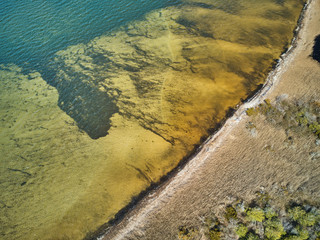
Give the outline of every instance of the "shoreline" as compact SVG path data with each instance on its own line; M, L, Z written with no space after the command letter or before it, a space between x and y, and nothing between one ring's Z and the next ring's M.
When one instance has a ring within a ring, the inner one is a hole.
M253 96L246 99L242 103L237 109L226 114L226 119L221 122L215 130L213 134L198 147L185 159L181 161L177 167L162 178L160 183L152 185L138 196L134 198L132 202L118 213L114 220L109 221L106 225L102 226L93 236L85 239L121 239L134 230L136 226L143 223L146 217L162 203L161 199L170 198L180 187L188 183L196 173L208 160L211 155L218 149L219 149L232 130L234 130L246 115L246 109L257 106L261 103L272 93L279 82L282 75L290 66L298 51L297 47L301 44L301 36L306 27L312 6L317 0L308 0L301 13L294 34L290 47L279 58L266 79L266 81L261 88L256 90ZM130 222L133 217L134 221Z

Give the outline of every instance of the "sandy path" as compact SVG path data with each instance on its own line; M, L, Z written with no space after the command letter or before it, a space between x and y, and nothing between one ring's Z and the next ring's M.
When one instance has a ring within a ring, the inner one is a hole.
M118 225L110 229L103 239L177 239L177 230L180 224L194 224L200 216L223 207L229 201L236 197L249 198L254 195L254 192L263 187L269 192L280 186L288 186L292 191L301 190L315 197L319 197L320 189L320 162L307 159L308 149L304 146L297 145L294 149L284 151L282 146L286 137L284 133L263 124L262 120L257 123L258 137L253 137L246 128L248 118L245 113L246 108L255 106L267 98L273 100L281 94L287 94L290 99L306 97L310 98L314 97L320 99L320 64L308 57L312 51L313 41L316 35L320 34L320 0L312 0L307 10L297 38L296 45L288 54L284 56L279 65L274 72L270 73L267 85L255 99L241 106L234 116L227 121L225 125L217 134L207 141L200 153L195 156L177 175L157 191L151 193ZM264 150L269 145L273 147L275 151L271 153Z

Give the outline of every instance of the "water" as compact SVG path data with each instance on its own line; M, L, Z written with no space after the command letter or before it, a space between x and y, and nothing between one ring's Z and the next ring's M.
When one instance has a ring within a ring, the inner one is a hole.
M50 1L38 0L15 0L9 1L5 0L0 2L0 63L14 63L20 65L30 64L33 68L38 66L43 67L53 55L56 52L72 44L85 43L93 38L127 23L127 22L141 18L144 14L154 9L161 8L166 6L179 4L179 0L166 0L162 1L142 0L108 0L96 1L54 0Z
M186 0L178 1L1 1L0 90L0 239L82 239L88 237L102 225L110 220L138 194L171 170L211 133L213 127L226 116L226 112L238 104L263 83L274 62L290 43L303 3L299 0L240 0Z

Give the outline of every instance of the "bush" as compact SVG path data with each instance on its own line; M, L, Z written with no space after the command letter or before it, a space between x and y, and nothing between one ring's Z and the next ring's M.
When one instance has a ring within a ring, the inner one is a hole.
M319 102L304 102L303 104L298 102L287 102L285 101L279 102L274 105L271 104L270 100L266 99L263 103L256 107L247 109L246 112L248 116L253 116L259 114L263 114L266 118L267 121L278 126L284 127L286 129L290 129L299 132L307 130L313 132L320 139L320 122L314 119L320 118Z
M248 229L245 225L241 224L236 228L236 233L239 237L240 238L245 237L248 231Z
M251 232L249 233L248 233L246 237L243 239L248 240L260 240L259 236Z
M285 237L284 240L307 240L305 238L301 238L300 236L293 235L291 236Z
M274 220L269 219L268 220L264 222L265 232L265 237L268 239L273 240L277 240L281 238L282 236L286 234L286 232L284 229L284 228L279 220L280 219L272 219Z
M205 221L206 227L207 225L208 230L207 235L208 233L208 238L211 240L219 240L221 237L221 233L220 229L221 225L219 220L215 217L210 217L212 218L207 218Z
M293 209L289 209L288 213L291 218L302 226L313 226L316 222L316 216L312 213L307 213L305 210L298 206L299 207L294 207Z
M259 110L255 108L248 108L246 111L247 115L250 116L254 116L258 114L259 112Z
M273 217L277 217L278 215L272 208L268 207L264 209L265 213L265 217L268 219L272 219Z
M274 109L272 105L271 106L271 101L269 99L265 99L263 104L260 104L259 107L260 112L266 115L267 114L271 112L275 111L275 107Z
M197 232L197 230L195 228L191 227L187 228L189 227L182 226L180 228L179 226L178 239L183 240L187 240L192 239L192 238Z
M298 229L298 232L300 239L305 240L307 240L309 238L309 234L307 230L305 229Z
M265 219L265 215L263 210L259 208L252 208L247 211L247 219L252 222L261 222Z
M227 221L230 221L230 219L237 219L237 213L235 208L231 206L227 206L226 209L225 217Z
M299 112L297 115L296 119L300 126L301 125L306 125L308 124L308 120L307 117L306 117L304 112Z
M285 238L283 239L286 240L307 240L309 238L309 234L307 230L303 229L299 229L298 231L298 235L292 235Z
M221 238L221 234L220 230L216 228L213 228L209 230L209 239L212 240L220 240Z
M320 124L318 123L313 123L309 125L309 129L315 134L319 137L320 137Z
M212 240L219 240L222 238L231 239L248 240L257 240L261 239L270 240L305 240L309 239L316 240L320 240L319 223L320 225L320 210L318 206L313 206L306 203L302 205L298 202L290 202L286 209L286 213L280 212L281 209L275 206L267 193L259 192L254 200L250 204L251 208L245 208L246 204L242 201L238 201L226 207L224 217L228 220L235 219L237 220L230 223L225 222L221 224L218 218L213 215L209 217L202 219L203 229L207 239ZM183 226L179 228L179 240L187 240L198 239L202 236L198 228L186 227ZM234 206L237 205L238 215ZM243 209L241 212L239 209Z

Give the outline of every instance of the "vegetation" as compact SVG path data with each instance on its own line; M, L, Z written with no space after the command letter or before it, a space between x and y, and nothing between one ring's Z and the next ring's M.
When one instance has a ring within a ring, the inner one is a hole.
M248 227L243 224L239 224L237 228L236 229L236 234L241 238L246 236L248 232Z
M259 208L255 208L251 209L248 209L247 212L247 220L253 222L261 222L265 219L265 215L263 210Z
M277 240L281 238L282 236L286 234L286 231L285 231L283 226L278 218L273 218L275 219L268 219L264 222L264 226L265 232L264 234L267 239L273 240Z
M289 102L284 100L271 104L270 100L266 99L263 103L258 106L254 108L248 108L246 112L248 116L255 116L259 114L264 115L267 121L276 125L284 127L287 130L291 130L297 132L310 132L314 134L320 139L320 103L317 101L313 101L306 103L297 101L293 102Z
M270 207L266 207L265 210L265 216L267 219L271 219L275 217L278 217L278 215L276 211Z
M304 227L310 226L314 226L314 223L315 225L317 219L317 215L314 213L310 212L308 213L303 209L299 206L293 208L288 211L290 217L299 224Z
M257 108L248 108L246 111L247 115L250 116L254 116L258 114L259 112Z
M210 229L209 232L209 239L212 240L220 240L221 238L221 233L219 229Z
M195 228L191 227L181 226L180 228L179 226L178 238L181 240L189 240L193 239L194 236L197 235L198 231Z
M221 238L221 224L219 220L215 217L211 218L207 218L205 222L206 222L207 235L210 240L220 240Z
M237 213L236 209L232 206L227 206L226 209L225 217L227 221L230 221L232 219L237 219Z
M249 240L260 240L259 236L256 234L252 232L250 232L242 239Z
M267 193L259 192L254 200L249 203L239 200L230 205L226 206L222 219L215 216L211 218L206 218L201 227L203 231L198 231L193 228L180 228L179 235L179 239L202 239L202 232L206 234L206 239L214 240L227 239L254 240L264 239L267 240L305 240L309 239L316 240L320 240L320 211L318 206L312 206L306 203L292 202L281 209L273 204L272 199Z

